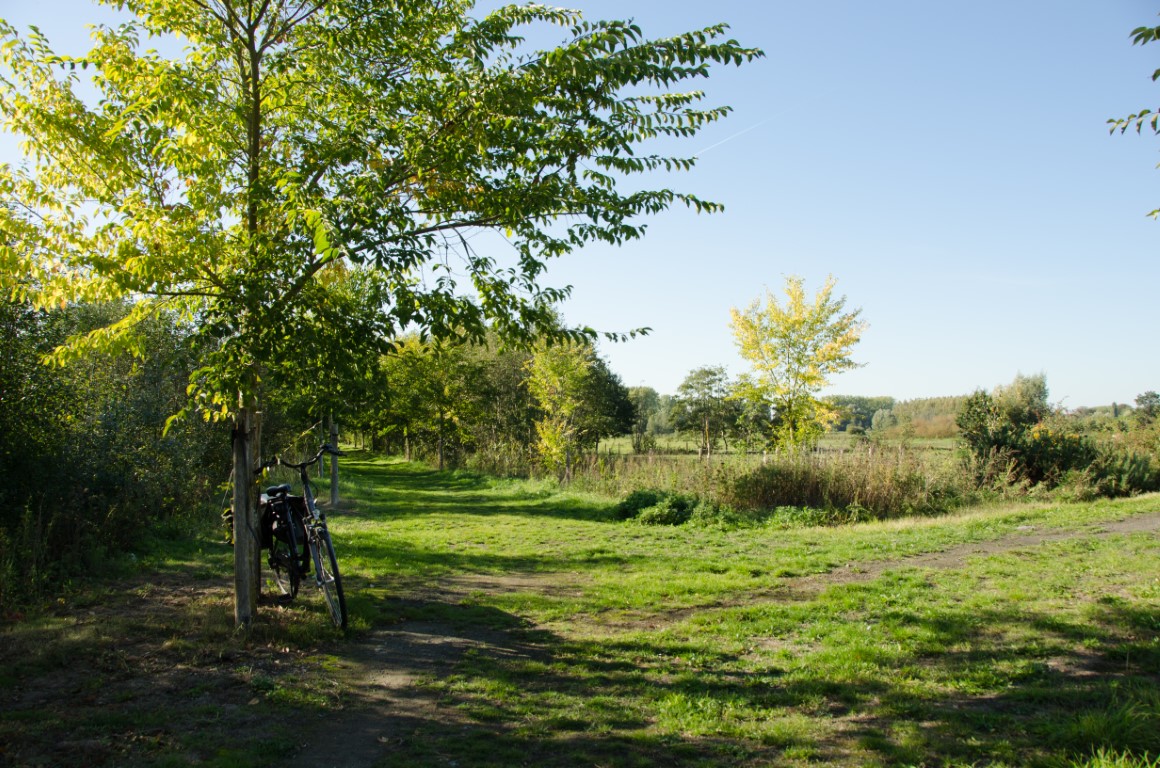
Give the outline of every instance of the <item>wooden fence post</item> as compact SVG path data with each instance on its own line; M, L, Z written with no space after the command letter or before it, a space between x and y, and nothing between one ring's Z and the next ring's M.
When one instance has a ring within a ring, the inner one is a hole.
M330 457L330 507L336 507L339 501L339 493L338 486L339 480L338 457L332 454ZM330 445L337 450L339 437L337 424L332 413L330 419L329 429Z

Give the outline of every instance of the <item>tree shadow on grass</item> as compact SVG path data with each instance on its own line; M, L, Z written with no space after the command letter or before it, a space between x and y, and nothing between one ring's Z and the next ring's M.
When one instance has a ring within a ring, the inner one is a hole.
M294 704L283 709L284 717L270 717L290 677L300 687L303 677L317 679L317 674L298 664L305 655L299 650L334 634L318 623L324 616L301 605L290 611L266 606L249 638L235 631L229 597L220 584L197 583L191 576L194 567L170 564L165 572L143 570L131 578L111 580L61 600L49 610L0 629L0 766L126 766L197 765L209 766L266 765L294 749Z
M483 766L554 766L599 765L636 766L732 765L740 745L655 733L647 711L634 701L653 686L648 667L630 658L631 653L677 652L670 646L619 647L603 657L586 643L576 644L505 611L479 605L420 600L396 600L386 609L407 615L407 621L373 630L342 651L351 683L347 711L322 725L295 761L308 763L326 757L329 765L349 767L434 765ZM717 761L725 753L731 762Z
M609 639L577 639L535 627L503 610L467 602L386 600L408 620L370 632L355 654L363 676L376 667L398 677L387 705L369 688L350 699L366 715L358 724L374 740L361 765L400 766L455 762L460 768L515 765L719 766L792 764L804 760L841 764L1029 764L1084 755L1098 748L1143 752L1160 750L1160 660L1154 614L1146 604L1122 602L1110 605L1092 622L1013 608L984 611L895 607L894 625L920 632L928 640L905 653L869 644L846 649L850 664L821 663L813 671L808 659L826 649L803 649L801 659L758 657L669 631L632 633Z
M1022 764L1063 759L1099 748L1160 751L1160 637L1160 622L1152 604L1102 599L1086 621L1007 605L988 610L925 602L925 596L885 602L881 610L898 637L869 633L861 639L818 637L793 660L770 654L731 655L679 637L676 630L694 633L697 618L712 632L714 609L689 612L663 630L589 641L531 629L513 615L434 590L418 601L383 599L366 591L364 610L380 599L384 614L405 619L387 628L404 647L394 662L372 656L360 663L413 670L405 689L424 706L376 711L363 724L392 747L362 764L413 765L454 762L461 767L523 764L698 765L786 764L806 760L846 764ZM555 499L497 492L478 478L375 463L355 479L375 491L366 516L440 514L549 516L600 520L597 506L562 509ZM406 564L405 575L483 573L575 572L584 568L581 555L503 556L484 551L425 551L396 541L359 543L367 559ZM449 653L437 662L417 663L434 643ZM613 565L632 566L632 560L611 552ZM735 637L721 635L720 647L736 646ZM368 694L362 703L373 711L376 699ZM868 586L836 585L853 593Z

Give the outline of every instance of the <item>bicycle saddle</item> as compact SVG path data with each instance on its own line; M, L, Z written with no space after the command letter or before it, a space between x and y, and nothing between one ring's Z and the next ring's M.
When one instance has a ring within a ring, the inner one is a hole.
M271 486L267 488L265 492L267 496L284 495L291 493L291 484L280 484L282 485Z

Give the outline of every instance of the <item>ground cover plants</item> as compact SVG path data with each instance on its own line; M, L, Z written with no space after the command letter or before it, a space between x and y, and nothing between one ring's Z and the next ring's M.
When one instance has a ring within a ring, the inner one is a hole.
M350 596L352 631L338 635L310 594L286 608L265 602L250 637L233 633L229 601L229 550L210 525L197 537L170 537L101 581L79 587L45 611L7 617L0 643L0 762L15 765L264 765L323 762L339 754L351 765L563 766L1020 765L1148 766L1160 759L1160 498L995 506L947 515L821 527L799 524L653 526L617 518L615 497L561 490L551 481L496 480L358 453L343 464L342 507L330 517Z

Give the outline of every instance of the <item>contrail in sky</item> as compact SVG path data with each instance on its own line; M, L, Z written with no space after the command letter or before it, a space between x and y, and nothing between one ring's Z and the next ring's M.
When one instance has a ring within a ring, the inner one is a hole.
M697 157L736 138L757 128L771 121L774 118L770 117L763 120L755 124L737 132L707 147L694 154L693 157Z

